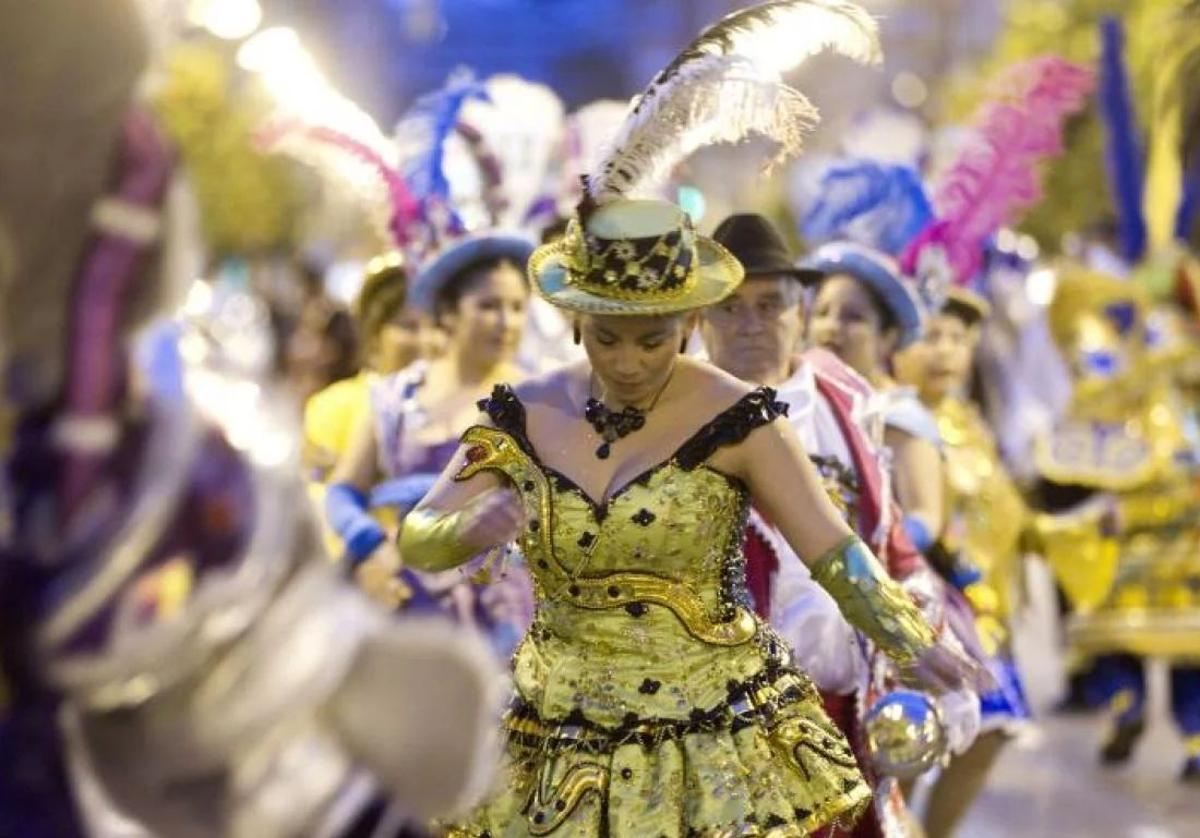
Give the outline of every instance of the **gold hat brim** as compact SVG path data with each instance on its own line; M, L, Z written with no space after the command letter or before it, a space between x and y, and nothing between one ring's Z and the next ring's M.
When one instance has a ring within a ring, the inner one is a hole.
M634 300L609 298L568 282L568 272L565 266L567 242L563 239L539 247L530 257L528 270L531 281L539 294L550 303L565 310L581 313L614 315L645 316L672 314L700 309L722 301L735 291L744 278L744 270L736 258L719 243L698 235L696 246L698 258L696 282L689 289L678 296L667 299Z

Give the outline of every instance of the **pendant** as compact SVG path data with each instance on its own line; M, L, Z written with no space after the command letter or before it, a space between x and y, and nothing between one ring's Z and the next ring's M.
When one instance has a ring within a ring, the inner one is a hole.
M611 452L610 442L605 441L596 449L595 453L596 457L603 460L608 458Z

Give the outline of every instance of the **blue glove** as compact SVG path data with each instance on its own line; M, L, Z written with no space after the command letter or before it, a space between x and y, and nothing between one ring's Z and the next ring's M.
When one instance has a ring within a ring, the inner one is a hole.
M330 525L345 544L347 556L352 567L356 566L368 557L386 538L384 530L368 512L367 496L349 483L337 483L329 486L326 491L325 502L326 517Z

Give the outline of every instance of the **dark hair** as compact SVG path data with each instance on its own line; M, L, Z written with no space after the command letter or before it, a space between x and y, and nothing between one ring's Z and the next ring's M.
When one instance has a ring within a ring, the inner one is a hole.
M321 337L331 342L335 349L335 356L327 372L329 383L356 375L359 371L358 354L359 347L354 320L347 311L339 307L331 312L321 331Z
M569 217L559 216L543 227L540 236L540 243L545 244L550 243L559 239L565 235L570 219Z
M389 265L382 269L368 274L355 301L353 312L357 323L364 350L372 343L384 325L391 321L404 306L407 295L407 277L403 267L396 265Z
M960 320L969 327L979 324L982 319L980 312L973 307L955 299L949 299L944 304L941 313L947 315L955 317Z
M455 273L437 289L433 302L434 319L440 324L445 315L457 310L460 300L470 285L481 275L506 265L515 269L528 287L528 280L522 266L510 257L502 256L490 256L477 259Z

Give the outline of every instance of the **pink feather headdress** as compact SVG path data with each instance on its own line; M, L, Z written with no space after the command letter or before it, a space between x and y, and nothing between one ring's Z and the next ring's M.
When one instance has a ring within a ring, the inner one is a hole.
M1067 118L1081 110L1096 81L1091 69L1055 56L1045 56L1014 66L997 81L993 98L978 110L971 135L955 163L943 174L934 190L935 217L907 247L901 256L902 268L922 283L922 296L931 302L949 290L949 283L966 284L982 268L985 241L1005 224L1014 223L1019 213L1037 203L1041 196L1039 163L1063 150L1063 127Z
M370 202L378 210L373 214L382 234L402 251L412 243L414 226L423 216L422 204L412 193L396 165L385 158L383 153L363 140L328 126L310 124L292 118L268 123L256 136L257 145L265 151L285 151L318 168L322 168L325 154L343 155L365 167L375 183L384 187L386 200Z

